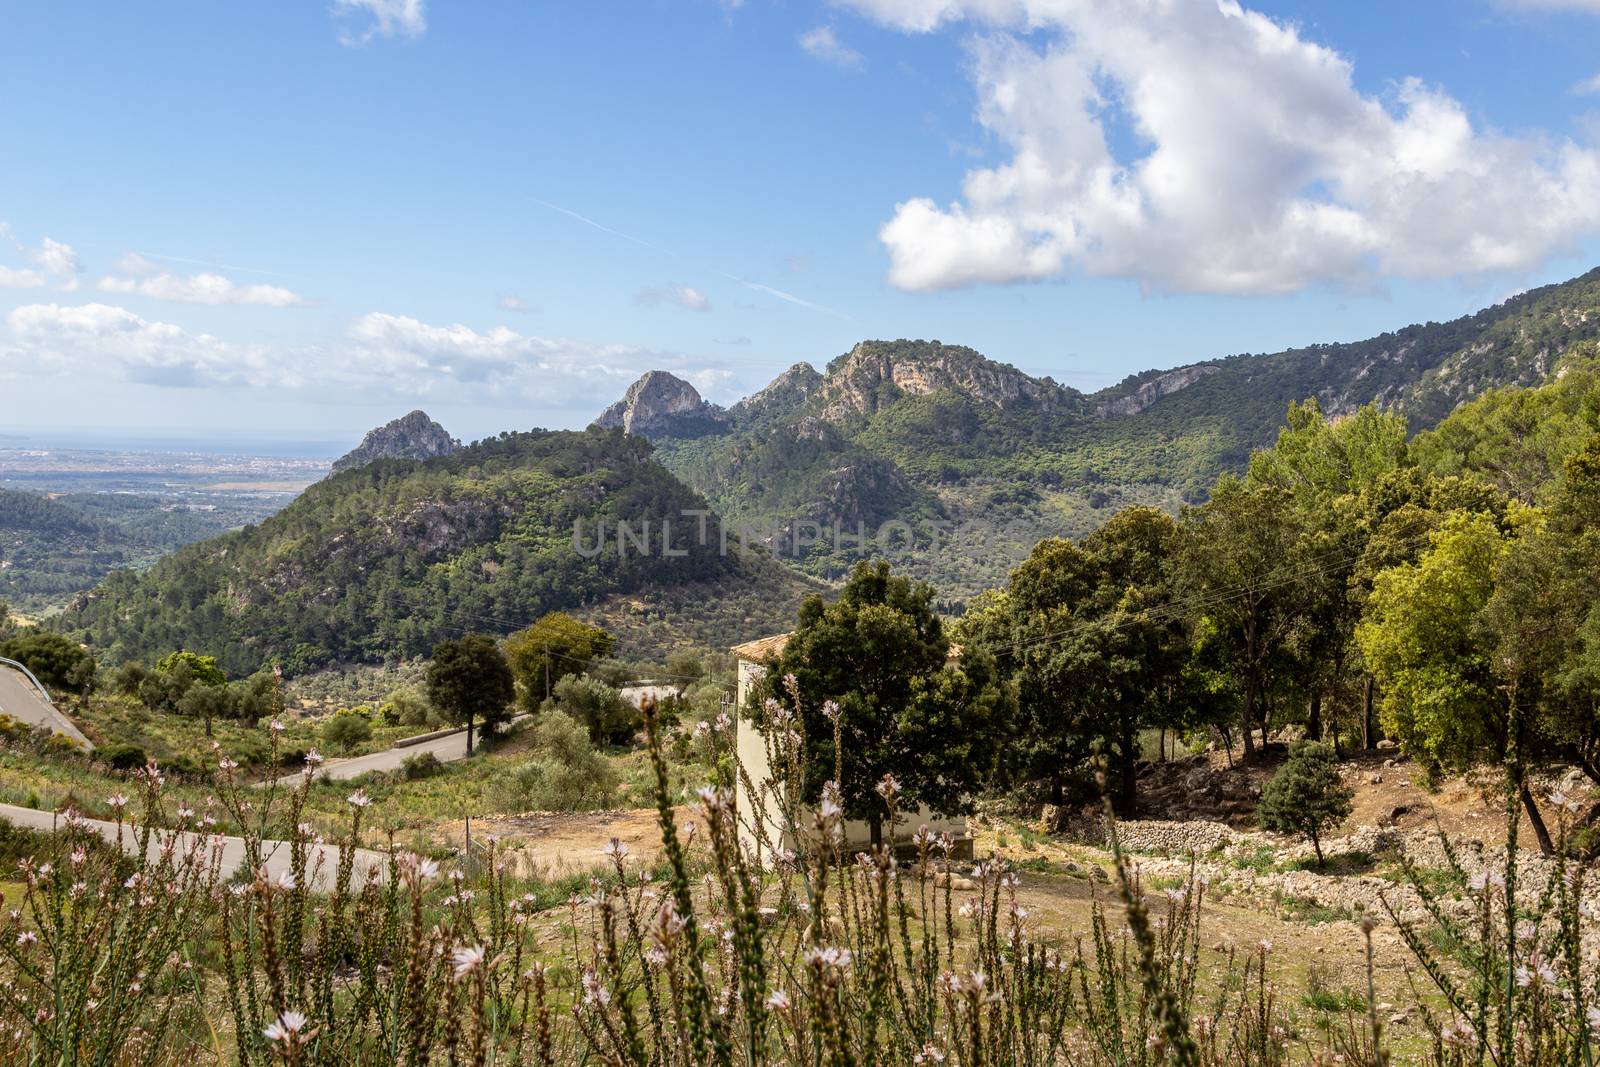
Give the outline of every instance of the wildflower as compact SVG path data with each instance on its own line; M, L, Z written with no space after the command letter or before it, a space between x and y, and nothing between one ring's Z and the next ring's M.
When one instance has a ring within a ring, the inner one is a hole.
M1590 1031L1592 1035L1600 1035L1600 1007L1590 1007L1587 1012L1587 1020Z
M17 935L16 942L18 946L27 947L37 943L37 934L33 931L24 931Z
M106 801L107 806L118 812L127 805L129 799L123 794L119 792L111 795Z
M288 891L293 890L296 886L296 881L292 872L288 871L284 871L279 873L272 886L281 891Z
M619 860L625 858L629 852L628 846L618 838L612 837L605 847L604 852L608 857Z
M1270 953L1272 951L1273 945L1272 941L1268 939L1262 939L1258 944L1259 949L1263 955Z
M831 723L838 723L840 716L840 709L838 704L834 701L828 699L823 705L821 710L824 717Z
M275 719L270 723L270 728L273 733L283 733L286 729L285 724L280 720Z
M285 1011L271 1024L264 1028L263 1034L269 1041L293 1044L307 1021L306 1016L299 1012Z
M237 769L239 763L224 755L219 761L219 768L224 771L229 771Z
M891 800L901 792L901 786L891 773L886 773L875 787L876 792L886 800Z
M852 965L853 955L849 949L828 946L808 949L805 955L805 962L814 968L844 971Z
M458 946L454 951L452 957L455 979L459 980L474 972L482 963L486 952L480 944L470 946Z
M1526 964L1518 966L1515 970L1515 977L1518 985L1524 988L1541 984L1554 984L1559 980L1555 970L1539 951L1535 950L1529 956Z
M324 762L324 757L314 748L308 750L304 758L307 765L313 767Z
M921 1050L913 1055L912 1061L915 1067L924 1067L928 1065L941 1064L946 1058L946 1053L930 1042L924 1044Z
M347 802L358 809L364 808L371 803L370 799L363 788L358 790L347 798Z
M1465 1019L1455 1018L1440 1029L1440 1038L1445 1045L1457 1049L1470 1049L1475 1042L1475 1034L1469 1023Z

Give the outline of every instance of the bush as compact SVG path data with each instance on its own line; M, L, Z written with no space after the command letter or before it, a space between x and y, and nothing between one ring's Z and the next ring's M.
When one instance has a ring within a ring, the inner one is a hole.
M562 712L581 723L587 730L589 739L593 744L626 744L643 724L640 713L614 688L591 677L573 675L562 679L556 686L552 700L544 702L542 716L553 709Z
M129 743L114 743L98 749L97 758L112 770L121 771L136 770L145 766L148 761L148 755L142 747Z
M1295 745L1288 760L1265 786L1257 813L1260 824L1266 829L1297 834L1308 838L1313 844L1319 868L1324 862L1319 838L1350 815L1353 793L1339 777L1332 750L1322 743L1302 742Z
M407 780L419 780L435 776L443 772L444 766L432 751L424 751L403 759L401 765L402 776Z
M348 712L340 712L321 726L320 734L324 741L346 753L373 737L373 729L371 723L364 715Z
M75 693L86 693L92 686L95 673L93 656L77 643L56 633L44 631L30 631L0 643L0 656L22 662L45 686Z
M541 712L533 730L536 757L514 770L511 779L511 806L525 810L564 811L592 810L607 807L614 803L617 775L607 760L593 749L585 726L557 709Z
M435 709L421 690L414 686L403 686L393 689L379 705L379 714L386 724L416 727L442 727L450 724L447 716Z

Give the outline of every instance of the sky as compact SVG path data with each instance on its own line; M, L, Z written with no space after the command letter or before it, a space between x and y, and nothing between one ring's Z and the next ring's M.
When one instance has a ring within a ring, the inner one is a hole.
M1221 0L335 0L104 2L9 0L0 37L0 435L344 440L420 406L465 440L527 427L581 428L646 369L668 369L729 404L801 360L820 368L863 338L939 338L1089 392L1148 368L1374 335L1412 322L1448 319L1600 264L1600 0Z

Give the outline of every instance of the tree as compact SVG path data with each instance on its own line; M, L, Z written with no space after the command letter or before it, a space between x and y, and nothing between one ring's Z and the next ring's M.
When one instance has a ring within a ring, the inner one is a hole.
M1133 813L1141 731L1150 726L1175 726L1192 702L1186 699L1184 669L1189 651L1184 619L1176 607L1170 567L1179 532L1172 519L1153 508L1135 507L1122 510L1080 545L1058 539L1043 540L1012 574L1008 590L961 631L968 647L985 647L993 653L1002 675L1016 687L1017 727L1011 750L1020 753L1021 773L1050 780L1052 802L1061 803L1063 776L1097 748L1106 754L1113 770L1118 808L1125 816Z
M971 794L987 783L1008 724L1008 708L990 656L980 648L952 663L950 642L934 609L932 587L891 574L888 563L858 564L832 605L813 594L802 603L796 632L768 668L762 690L788 702L784 678L794 676L808 753L802 781L805 801L816 802L825 783L837 774L846 816L869 822L874 843L882 841L883 803L874 790L887 773L898 779L906 804L925 804L946 814L970 810ZM839 745L835 743L835 726L824 709L836 703Z
M1319 838L1351 815L1353 792L1340 778L1331 748L1318 742L1306 741L1294 746L1287 761L1264 787L1257 814L1260 825L1269 830L1292 833L1308 838L1313 844L1319 867L1325 864Z
M1302 624L1306 601L1301 587L1308 574L1299 520L1286 490L1274 485L1252 485L1231 476L1223 476L1206 506L1186 512L1186 539L1182 564L1185 586L1201 607L1196 623L1202 639L1197 650L1217 670L1231 678L1237 687L1245 756L1249 760L1255 753L1254 731L1268 729L1267 711L1276 687L1288 676L1296 628Z
M567 675L556 685L552 699L540 708L541 717L548 711L559 710L584 725L593 744L622 744L628 742L642 724L641 714L618 690L595 679L580 675Z
M1274 447L1254 453L1249 461L1248 484L1273 487L1286 495L1299 527L1302 553L1308 563L1295 581L1302 611L1287 640L1289 689L1305 701L1307 737L1320 740L1329 717L1328 698L1353 692L1351 669L1360 661L1352 638L1362 599L1351 590L1374 525L1368 521L1367 491L1408 462L1405 418L1370 404L1338 422L1327 419L1314 399L1291 405ZM1375 743L1367 716L1366 685L1362 700L1364 743ZM1335 746L1339 737L1335 720Z
M93 687L95 668L94 657L78 643L53 632L29 629L0 644L0 656L22 662L45 686L80 695L86 694Z
M566 613L557 611L546 614L531 625L505 639L505 652L516 678L521 704L527 710L532 711L553 694L555 686L566 676L587 673L595 661L610 656L616 639L604 629L586 624Z
M343 753L349 753L357 746L371 739L373 735L373 729L369 720L363 714L343 712L335 715L323 725L320 732L323 739L329 744L338 747Z
M471 634L456 640L447 640L436 647L425 679L429 701L450 716L451 720L467 727L467 751L472 752L475 722L481 721L487 731L508 718L510 706L515 696L515 685L511 666L493 638L483 634Z
M177 651L169 654L158 661L155 666L156 670L162 673L171 673L181 664L186 666L195 682L202 685L219 686L226 684L227 680L226 675L219 665L216 657L187 651Z
M206 737L212 735L214 718L229 718L232 709L226 687L201 684L195 684L190 686L176 704L177 713L186 717L203 719Z
M669 653L666 659L666 671L669 679L685 685L698 681L705 676L705 665L700 655L692 649L682 648Z
M1365 617L1357 629L1357 642L1384 690L1382 710L1386 727L1399 739L1403 749L1429 766L1461 770L1484 762L1505 759L1509 778L1545 852L1554 846L1527 784L1528 768L1541 752L1535 688L1524 684L1537 679L1522 657L1502 654L1501 641L1486 612L1496 594L1496 578L1509 555L1517 528L1537 522L1538 515L1526 508L1512 508L1509 529L1501 529L1489 514L1461 511L1451 514L1432 536L1430 548L1414 563L1403 563L1377 575Z

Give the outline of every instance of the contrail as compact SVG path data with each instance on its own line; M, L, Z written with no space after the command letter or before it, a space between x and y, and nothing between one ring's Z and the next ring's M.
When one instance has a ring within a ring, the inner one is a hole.
M851 316L826 306L770 286L731 274L717 269L716 274L749 289L807 309L836 317L846 321L855 321ZM622 239L646 248L682 259L688 258L680 253L603 224L578 212L536 197L531 197L533 202L550 210L560 213L599 231Z

